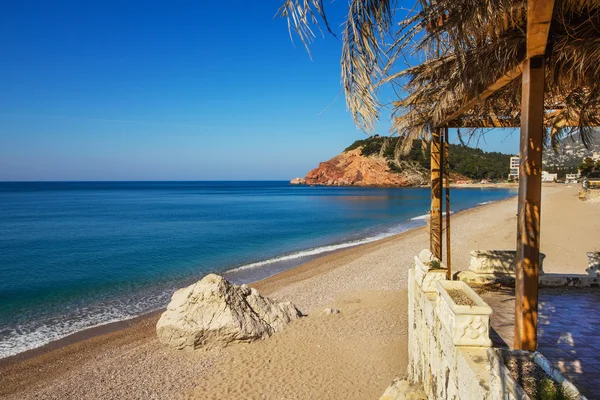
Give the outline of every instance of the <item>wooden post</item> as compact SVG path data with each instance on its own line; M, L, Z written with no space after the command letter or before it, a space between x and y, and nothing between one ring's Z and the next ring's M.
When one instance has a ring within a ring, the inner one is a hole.
M442 220L441 199L442 191L441 170L442 164L441 155L440 130L433 130L432 135L430 157L431 167L431 198L430 221L430 250L434 256L440 260L442 259L441 234Z
M445 207L445 218L446 224L445 228L446 244L446 256L447 276L448 281L452 279L451 256L451 247L450 224L451 213L450 208L450 174L449 151L449 131L448 127L444 127L444 158L444 169L445 191L446 202Z
M514 349L536 350L537 342L537 328L540 227L541 183L542 152L544 105L544 56L537 56L528 59L525 63L522 79L522 101L520 145L519 195L517 237L516 274L515 299L515 328Z

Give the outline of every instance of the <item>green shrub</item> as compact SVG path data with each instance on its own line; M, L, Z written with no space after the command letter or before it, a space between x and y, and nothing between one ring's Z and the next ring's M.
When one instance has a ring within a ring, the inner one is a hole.
M391 171L396 173L400 173L404 171L403 170L395 161L388 161L388 166Z

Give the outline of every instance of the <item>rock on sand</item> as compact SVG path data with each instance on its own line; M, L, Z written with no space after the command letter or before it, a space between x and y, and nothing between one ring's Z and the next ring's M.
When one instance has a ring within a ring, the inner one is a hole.
M244 285L238 286L230 283L222 277L214 274L210 274L194 284L175 292L166 310L159 319L156 327L159 340L163 343L178 349L190 349L223 347L233 342L250 342L268 337L280 330L291 321L301 316L300 312L291 302L280 303L260 295L257 290Z

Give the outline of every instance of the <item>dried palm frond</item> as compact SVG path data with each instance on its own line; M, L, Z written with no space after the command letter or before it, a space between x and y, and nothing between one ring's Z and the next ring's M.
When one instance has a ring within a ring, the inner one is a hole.
M335 35L331 29L324 9L323 0L285 0L284 4L278 9L277 15L286 18L288 22L288 29L290 36L293 42L293 32L295 32L301 40L310 55L310 50L309 45L316 36L311 26L316 26L320 31L318 16L322 19L329 33Z
M430 131L442 125L470 127L507 127L520 125L521 84L518 72L526 54L527 0L419 0L394 28L395 1L373 0L351 0L343 31L342 64L342 78L348 106L356 123L368 132L377 120L382 106L377 97L378 90L383 84L400 88L401 98L393 104L393 132L410 139L428 139ZM555 146L558 139L578 130L585 146L589 144L590 127L600 126L600 0L555 0L545 56L546 79L545 104L549 143ZM315 0L286 0L286 10L293 4L297 14L285 14L301 38L312 32L310 25L318 23L316 15L324 16L322 2ZM412 55L421 59L418 65L398 71L405 58ZM481 96L490 85L500 80L503 84ZM466 103L470 106L461 116L454 113Z
M355 121L366 131L371 131L374 123L378 117L381 105L377 98L375 84L383 75L384 65L387 61L385 54L387 50L386 37L391 34L392 18L396 4L396 0L350 0L348 14L343 27L342 35L343 39L341 64L342 68L342 80L345 92L347 105L352 114ZM325 16L322 0L286 0L278 12L279 16L287 18L290 34L295 33L307 47L315 36L313 26L318 26L317 15L321 16L329 30L329 25Z

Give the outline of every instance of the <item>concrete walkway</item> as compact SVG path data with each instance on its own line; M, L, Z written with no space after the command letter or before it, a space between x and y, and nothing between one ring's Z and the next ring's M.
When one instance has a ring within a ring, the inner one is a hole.
M600 399L600 289L541 289L539 298L538 350L575 385L589 399ZM514 336L514 291L509 291L485 292L482 297L492 308L491 324L494 330L492 337L495 346L512 348Z

